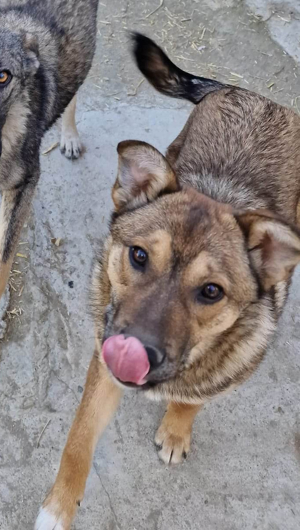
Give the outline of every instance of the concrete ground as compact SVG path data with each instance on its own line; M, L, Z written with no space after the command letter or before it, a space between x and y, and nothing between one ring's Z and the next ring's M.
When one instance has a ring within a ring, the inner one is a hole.
M22 235L11 280L11 298L6 318L7 330L1 345L0 383L0 528L4 530L30 530L43 497L54 480L69 427L82 392L87 368L93 349L93 327L88 314L88 281L94 251L105 232L111 206L110 190L116 174L116 145L121 140L133 138L149 141L163 151L181 129L192 106L160 96L142 80L128 53L126 29L140 30L162 43L176 63L189 70L258 91L280 103L300 109L300 0L165 0L156 12L161 0L104 0L100 3L98 48L93 69L79 96L78 125L86 150L79 162L69 162L55 149L42 156L42 175L30 220ZM207 406L196 422L191 454L182 466L169 469L159 462L152 442L155 430L164 411L164 405L147 402L129 391L118 413L99 444L87 486L85 498L73 529L130 530L298 530L300 526L300 407L299 403L300 271L295 276L289 302L282 318L275 343L256 375L236 392ZM43 152L59 139L59 129L54 127L45 138ZM55 238L62 238L60 247L52 243Z

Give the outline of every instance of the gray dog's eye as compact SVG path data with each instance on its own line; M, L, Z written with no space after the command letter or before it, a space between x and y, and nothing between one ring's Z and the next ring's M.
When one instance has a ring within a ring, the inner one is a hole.
M130 247L129 252L130 261L132 265L135 269L142 270L145 268L148 258L147 252L142 249L142 248L133 246L135 247Z
M219 301L223 298L224 294L223 288L220 286L216 284L212 283L208 283L201 287L197 292L197 302L205 304L210 304L215 303Z
M12 78L12 76L10 72L6 70L0 72L0 87L7 86L11 80Z

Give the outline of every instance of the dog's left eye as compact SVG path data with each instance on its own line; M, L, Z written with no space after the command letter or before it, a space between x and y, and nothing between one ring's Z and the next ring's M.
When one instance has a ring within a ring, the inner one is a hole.
M139 247L133 246L134 247L130 247L129 251L130 261L132 265L135 269L142 270L144 269L148 259L148 256L146 251Z
M2 87L8 85L11 80L12 76L10 72L8 71L1 71L0 74L0 87Z
M219 301L223 298L224 294L223 288L220 286L216 284L212 283L208 283L203 286L198 290L197 295L197 302L205 304L211 304L215 303Z

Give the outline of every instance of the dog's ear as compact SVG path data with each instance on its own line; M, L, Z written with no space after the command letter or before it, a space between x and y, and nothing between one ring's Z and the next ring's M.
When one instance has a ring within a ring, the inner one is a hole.
M155 200L160 194L173 192L178 190L178 185L176 177L165 157L157 150L152 146L146 143L138 141L125 141L118 144L119 163L117 179L113 188L112 197L117 211L134 208Z
M24 70L26 74L35 74L38 69L40 65L39 58L39 50L38 39L36 35L29 33L25 33L23 36L23 48L25 53Z
M284 221L275 217L267 211L259 211L240 213L236 214L236 218L246 237L249 254L253 266L260 280L263 289L267 291L279 282L288 279L297 264L300 263L300 231L296 228L291 226Z

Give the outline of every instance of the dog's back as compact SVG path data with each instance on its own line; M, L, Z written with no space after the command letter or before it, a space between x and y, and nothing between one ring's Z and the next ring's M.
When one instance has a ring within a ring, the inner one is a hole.
M181 182L190 185L211 198L241 209L267 208L295 223L300 192L298 176L300 169L300 119L295 113L255 93L190 74L181 70L173 64L158 46L145 36L134 34L135 56L139 68L153 86L160 92L172 97L186 99L197 104L183 130L168 149L167 157Z
M295 223L299 196L299 183L296 177L300 169L300 120L294 113L256 94L236 88L224 88L219 91L208 94L194 110L181 134L169 147L168 158L180 180L214 199L240 209L259 208L267 208ZM188 142L184 141L188 135Z

